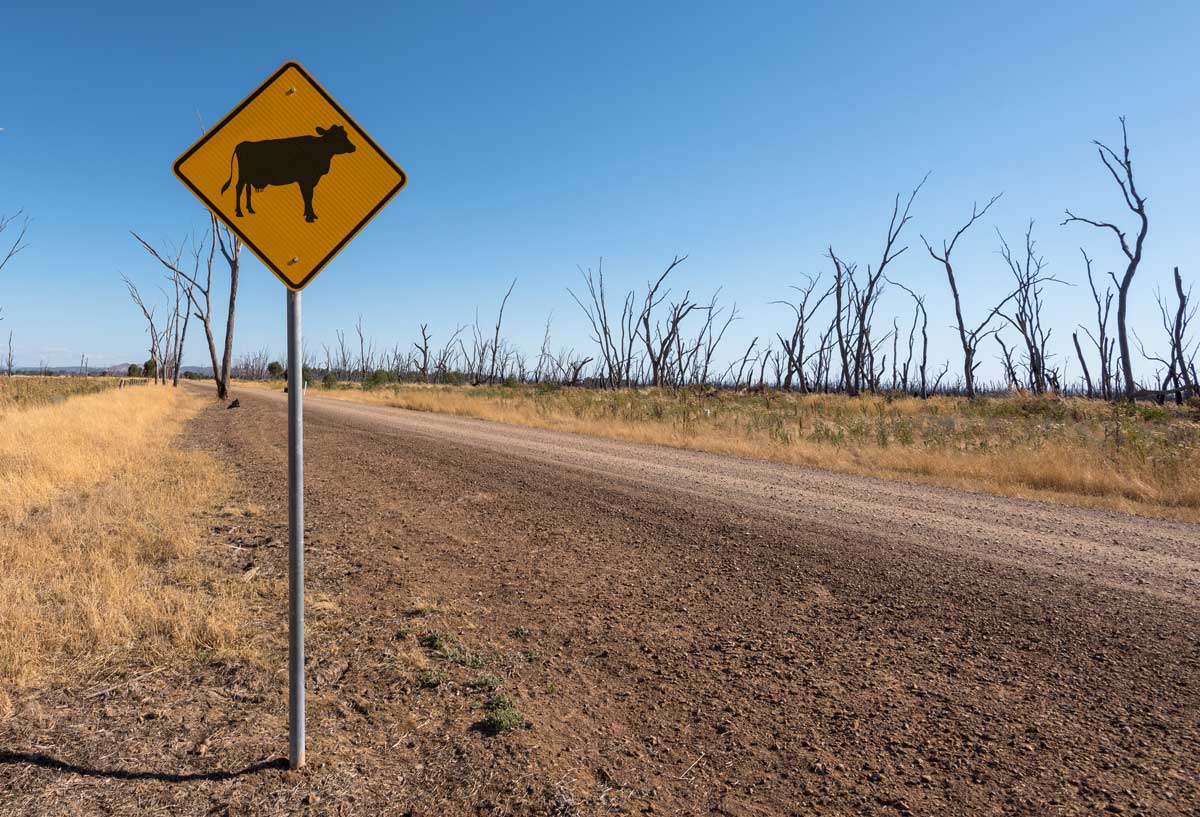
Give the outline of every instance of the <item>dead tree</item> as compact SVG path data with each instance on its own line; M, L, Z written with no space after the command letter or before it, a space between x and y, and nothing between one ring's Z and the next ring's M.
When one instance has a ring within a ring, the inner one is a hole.
M855 396L857 392L854 382L850 376L850 346L852 342L849 333L853 325L850 319L849 291L854 287L854 265L843 262L834 252L831 245L828 249L827 257L833 262L835 271L834 280L835 307L834 324L841 367L841 386L850 396ZM843 325L843 316L846 316L847 327Z
M1095 392L1092 379L1083 353L1078 338L1078 333L1072 333L1072 337L1075 350L1082 369L1086 390L1086 397L1091 398L1095 397Z
M193 285L180 275L172 273L169 277L174 289L174 307L171 317L171 328L172 370L173 386L178 387L190 318L192 314L191 305L191 292Z
M916 327L918 318L921 322L921 355L919 368L920 386L919 396L923 399L927 398L929 394L927 383L928 332L928 317L925 305L925 295L918 295L915 291L900 283L889 279L889 283L894 284L907 292L914 302L914 316L908 342L908 357L903 368L903 389L908 392L908 378L913 351Z
M366 339L363 327L361 314L359 314L355 326L359 344L359 355L357 369L360 374L360 379L363 383L371 376L376 366L376 352L374 339Z
M10 217L0 213L0 237L11 228L15 229L16 233L11 243L4 241L8 246L0 258L0 272L2 272L6 265L18 254L28 246L25 240L30 222L29 218L23 215L23 211L19 210ZM18 219L22 219L18 228L13 226ZM0 307L0 321L2 318L2 307Z
M335 363L338 379L343 380L348 380L352 378L353 364L353 356L347 343L346 338L342 330L339 329L334 332L338 342L337 351L337 355Z
M127 275L122 274L121 278L125 284L132 300L142 313L147 324L150 341L149 352L155 367L154 379L156 383L161 379L165 385L165 369L162 348L166 333L160 327L156 320L157 307L147 307L137 287Z
M1127 306L1130 289L1142 257L1144 243L1148 230L1148 220L1146 212L1146 199L1137 192L1130 154L1125 119L1122 115L1119 119L1122 129L1122 154L1118 155L1115 151L1099 141L1093 141L1097 148L1100 159L1120 189L1126 206L1138 219L1137 235L1131 246L1124 231L1113 223L1094 220L1077 216L1068 208L1062 225L1078 222L1113 232L1126 259L1126 269L1120 279L1110 273L1117 286L1117 336L1126 399L1133 399L1137 388L1133 377L1131 356L1126 323Z
M494 336L491 345L491 361L488 378L489 383L495 382L497 370L497 355L499 351L501 338L500 338L504 313L507 302L515 286L517 279L515 278L503 297L501 302L494 330Z
M634 349L637 337L637 313L635 307L635 293L631 291L626 294L619 314L610 315L601 258L595 274L590 268L579 270L587 289L589 298L587 304L568 287L568 292L584 313L590 325L593 340L599 347L600 352L599 363L601 370L600 376L607 388L618 388L631 385Z
M456 344L460 344L460 336L465 327L460 325L455 330L449 337L447 341L435 355L434 362L435 375L439 380L443 380L451 369L454 358Z
M11 242L5 240L4 243L8 245L0 259L0 272L18 254L28 246L25 240L31 219L24 215L22 209L11 215L0 214L0 236L10 229L15 229L15 236ZM16 225L19 218L20 224Z
M380 357L381 364L386 363L386 368L397 382L407 380L414 367L415 355L404 348L397 341L388 352L381 352Z
M269 379L271 368L271 360L269 350L264 347L255 352L243 354L235 360L232 366L232 375L239 379L246 380L261 381Z
M699 306L690 300L690 291L686 292L680 301L669 303L665 326L655 319L655 310L669 297L670 289L663 289L662 285L669 274L689 256L676 256L655 282L647 284L647 291L637 321L637 333L645 347L650 367L651 385L656 387L664 385L664 376L669 366L671 353L680 330L680 323Z
M835 343L832 338L837 320L836 316L821 336L817 347L804 362L808 366L809 360L813 361L810 380L814 391L828 392L830 388L829 376Z
M179 267L179 258L172 260L165 258L136 232L130 232L147 252L172 273L183 278L187 285L187 294L194 315L202 322L209 351L218 400L228 398L232 367L233 343L240 262L241 242L236 236L218 222L215 216L210 215L211 228L206 237L197 242L193 237L191 248L194 262L192 274ZM213 270L218 249L229 271L229 293L223 347L219 356L213 329L214 316L212 306Z
M1189 324L1196 314L1196 307L1189 305L1192 289L1184 290L1181 276L1177 266L1174 270L1174 288L1178 304L1172 310L1159 289L1155 294L1162 325L1168 340L1168 353L1166 359L1147 353L1141 339L1134 333L1142 356L1150 361L1162 364L1163 374L1155 391L1149 394L1140 389L1136 396L1150 396L1162 404L1168 394L1173 394L1176 402L1181 404L1185 396L1192 394L1196 389L1195 361L1196 351L1188 351L1191 343L1188 337Z
M738 319L739 313L737 303L733 304L723 323L717 329L717 323L725 309L717 306L720 289L711 298L708 306L703 308L705 320L691 349L693 381L700 384L708 383L711 368L716 352L728 329Z
M985 331L988 324L997 313L994 309L984 321L973 330L968 331L963 315L961 299L951 258L952 252L957 242L968 229L977 221L982 218L1003 194L1001 193L992 197L982 210L977 209L977 203L973 203L971 218L954 235L948 242L943 239L942 246L942 254L938 255L928 240L922 235L922 240L932 258L942 264L946 273L954 301L956 322L963 354L963 376L967 397L975 398L975 375L978 365L975 361L975 354L981 340L986 336Z
M13 334L11 330L8 337L7 350L5 360L5 365L6 375L10 377L14 374L14 359Z
M782 390L784 370L788 363L785 353L780 352L772 355L772 370L774 378L774 387L778 390Z
M753 366L757 361L757 356L752 360L751 356L756 348L759 339L756 335L751 341L740 361L734 360L727 369L724 379L728 377L733 371L733 367L737 366L737 373L733 379L732 384L735 389L741 389L742 377L748 367L751 367L751 373L753 373Z
M1025 246L1023 254L1015 256L1001 233L997 230L1001 245L1000 252L1014 278L1015 288L1011 299L1012 308L1006 312L1002 310L997 313L1016 329L1024 344L1028 387L1036 395L1044 394L1050 384L1047 349L1052 330L1044 327L1042 321L1042 288L1045 283L1063 283L1057 279L1043 273L1045 262L1043 257L1038 255L1032 233L1034 223L1031 219L1025 235Z
M864 383L867 389L873 393L878 392L887 368L887 354L880 356L878 351L886 347L886 343L894 337L894 330L889 330L886 334L866 347L864 366ZM877 367L876 359L880 360Z
M1003 365L1006 382L1009 388L1015 390L1020 389L1020 382L1014 362L1012 352L1004 342L1002 337L998 333L994 335L996 341L1001 348L1002 356L1000 359Z
M1195 352L1188 353L1189 344L1188 333L1189 325L1196 313L1196 306L1188 307L1191 303L1192 289L1190 285L1185 292L1181 275L1177 265L1173 271L1173 275L1177 304L1173 319L1168 319L1168 311L1160 295L1158 301L1164 326L1168 331L1171 346L1172 358L1175 364L1177 384L1181 389L1194 391L1197 385L1197 379L1195 375Z
M1081 327L1096 347L1099 354L1098 387L1097 391L1104 400L1111 400L1113 396L1113 384L1112 354L1117 341L1108 337L1107 332L1113 295L1111 289L1107 287L1102 299L1096 287L1092 271L1092 260L1081 247L1081 253L1085 262L1088 281L1096 308L1097 335L1093 335L1089 329ZM1087 374L1087 368L1084 364L1085 378ZM1081 353L1077 343L1077 353ZM1093 389L1089 383L1089 390Z
M767 365L775 359L776 355L773 349L768 349L761 355L759 363L760 364L759 375L757 387L760 391L765 388L765 373Z
M422 378L425 382L429 382L430 345L430 341L432 337L428 330L428 324L422 323L420 329L422 339L420 344L414 343L413 345L420 354L420 361L417 365L418 370Z
M944 361L942 369L934 380L933 384L930 389L931 393L936 393L939 391L941 382L948 372L949 368L949 361Z
M564 357L565 362L562 367L564 374L564 384L568 386L574 387L578 385L580 380L582 370L594 359L591 357L586 357L572 360L573 351Z
M877 299L882 293L882 285L888 265L907 250L907 246L896 248L897 242L905 225L911 220L910 212L912 204L930 174L926 173L921 182L913 189L902 213L899 209L900 193L896 195L881 260L873 270L868 264L865 283L854 298L857 328L854 363L855 367L855 391L862 386L864 356L873 352L871 341L871 326ZM870 376L872 392L878 389L878 379L871 366L867 371Z
M813 301L820 276L805 276L806 283L802 286L791 286L799 295L797 301L779 300L770 303L784 305L792 309L795 319L790 337L786 338L781 334L776 335L780 343L782 351L782 380L781 387L789 392L798 377L800 392L809 392L809 387L804 370L806 355L807 334L810 321L824 302L833 294L833 287L828 288Z
M877 348L882 341L872 341L873 320L878 301L881 295L888 266L907 250L907 246L897 247L903 229L911 219L911 206L928 178L928 172L910 194L902 212L900 208L901 194L896 195L880 261L873 267L868 264L864 279L860 282L856 275L856 265L843 261L829 246L827 255L834 264L835 270L834 284L836 329L839 353L842 365L841 384L850 396L858 395L864 386L876 391L881 375L874 362Z

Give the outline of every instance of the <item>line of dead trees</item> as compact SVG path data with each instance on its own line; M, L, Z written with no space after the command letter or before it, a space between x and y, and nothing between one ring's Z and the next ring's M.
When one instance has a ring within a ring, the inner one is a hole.
M1076 332L1072 337L1084 373L1078 388L1064 376L1065 364L1051 349L1052 331L1046 321L1044 287L1069 284L1047 273L1030 221L1017 248L998 232L998 252L1012 286L994 305L967 319L951 252L963 229L936 250L926 241L930 254L943 269L955 303L956 326L962 347L961 368L953 375L949 359L931 368L926 296L888 275L888 265L906 248L898 243L914 197L896 200L879 265L862 270L828 249L829 274L806 276L788 298L771 302L790 311L791 327L767 340L757 335L746 346L721 356L723 338L740 315L736 304L722 304L719 291L702 301L686 290L674 297L670 278L687 258L675 257L641 292L631 291L614 300L604 284L603 265L581 271L582 293L570 292L591 328L592 354L552 343L553 314L546 321L538 354L530 357L504 336L504 314L517 282L503 292L494 322L458 325L441 337L427 322L417 326L418 341L380 346L358 318L351 333L336 331L334 345L322 345L319 358L305 349L303 365L312 377L377 385L390 382L469 384L539 383L600 388L677 387L773 388L801 392L964 394L1020 390L1035 394L1073 392L1110 399L1124 394L1121 368L1113 363L1117 341L1110 337L1109 314L1114 293L1098 291L1090 257L1083 256L1097 310L1097 326L1080 328L1096 349L1105 349L1094 377ZM1170 351L1166 356L1144 356L1162 366L1155 389L1138 391L1138 396L1184 396L1195 381L1197 343L1189 331L1196 307L1176 270L1173 299L1159 292L1159 308ZM263 350L241 356L233 365L236 378L262 379L280 375L282 367ZM876 308L889 286L905 294L912 310L881 323ZM1004 379L981 384L977 374L983 341L992 340ZM990 204L973 210L968 227L986 213Z
M894 262L907 251L914 208L929 173L905 196L895 195L877 261L862 267L828 245L825 271L803 277L787 297L769 303L787 310L789 325L786 330L756 336L739 349L727 349L727 332L741 317L737 304L723 302L720 288L706 297L678 284L688 256L677 255L642 287L614 293L606 280L603 262L579 271L580 285L566 288L588 327L590 345L584 350L552 343L553 313L547 319L538 353L530 356L504 336L505 313L518 282L514 278L500 298L493 322L480 317L442 333L420 323L418 340L386 347L376 343L359 318L350 335L339 330L332 345L322 344L319 357L305 350L303 365L316 378L372 384L399 382L490 384L521 382L609 388L698 386L802 392L960 394L973 398L982 393L1018 390L1034 394L1077 393L1100 399L1184 399L1197 392L1196 360L1200 342L1191 330L1197 306L1177 267L1169 293L1155 292L1167 352L1153 352L1127 325L1127 307L1149 227L1145 198L1137 189L1124 118L1118 150L1096 141L1099 160L1119 192L1133 226L1078 216L1068 209L1063 225L1083 224L1111 234L1122 253L1124 269L1103 279L1085 248L1080 250L1095 314L1094 323L1071 331L1074 356L1055 353L1044 300L1048 288L1073 286L1048 271L1030 220L1015 247L997 228L997 250L1008 285L992 303L980 303L976 275L965 272L954 253L1001 198L1001 192L975 205L957 230L943 239L919 238L949 290L959 351L951 358L930 362L928 295L898 280ZM163 377L177 377L190 311L203 325L222 397L231 377L258 379L279 375L265 350L231 360L238 245L214 220L207 236L188 242L190 264L184 264L184 247L160 252L135 234L138 241L167 271L167 311L161 321L127 278L130 294L148 324L152 354ZM232 279L223 359L213 341L211 297L213 262L219 249ZM890 287L910 305L902 315L883 317L879 310ZM990 352L1002 375L1000 380L980 382L979 367ZM1135 367L1152 372L1142 383L1135 381L1132 338L1143 361ZM1067 376L1077 363L1080 375Z
M935 369L930 366L928 297L896 279L890 268L908 248L904 240L914 204L929 174L905 197L895 196L878 261L863 268L828 246L829 274L806 275L787 298L771 302L790 311L791 327L769 338L759 335L731 354L719 353L728 329L740 317L737 305L722 305L719 290L706 300L674 285L688 256L676 256L641 289L614 294L607 285L603 263L579 271L582 287L567 289L590 331L591 355L564 347L552 353L549 318L537 358L530 360L502 337L503 314L516 282L505 292L491 333L478 320L453 332L438 350L426 323L420 326L421 342L376 358L358 323L358 357L339 332L336 350L326 350L325 370L339 378L365 380L384 365L397 379L485 384L514 380L610 388L708 386L779 389L803 392L961 394L973 398L982 392L1021 390L1037 395L1068 392L1106 399L1137 397L1180 401L1197 391L1196 359L1200 344L1190 331L1197 306L1177 267L1173 272L1173 292L1156 296L1167 352L1155 355L1127 326L1127 306L1148 230L1145 202L1136 185L1124 118L1120 150L1095 142L1101 162L1134 220L1131 234L1114 223L1077 216L1069 209L1063 224L1082 223L1113 233L1126 261L1122 273L1109 273L1112 285L1098 286L1092 258L1081 248L1088 285L1095 307L1095 326L1078 326L1071 339L1081 375L1073 380L1066 375L1070 359L1053 352L1045 304L1046 288L1072 285L1048 271L1029 221L1016 247L997 229L998 251L1010 284L995 303L983 305L963 294L976 288L954 260L954 250L1003 195L995 194L981 207L976 203L961 228L936 244L921 235L927 254L944 275L953 302L955 331L962 351L957 361L945 360ZM903 292L912 305L909 314L882 321L877 313L888 286ZM996 356L1003 379L982 384L977 373L988 349ZM1131 333L1144 362L1152 367L1149 384L1135 381Z

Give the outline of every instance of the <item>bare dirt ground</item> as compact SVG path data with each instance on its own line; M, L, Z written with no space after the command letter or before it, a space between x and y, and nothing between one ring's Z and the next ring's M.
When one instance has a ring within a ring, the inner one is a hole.
M591 814L1196 814L1200 802L1200 527L930 488L308 397L306 406L310 767L290 773L278 761L286 747L285 605L286 545L285 395L247 390L237 411L214 405L193 424L191 442L226 457L239 476L233 510L212 515L213 558L262 590L257 619L262 662L217 658L25 696L0 726L0 814L388 815ZM497 682L526 717L526 726L494 735L481 726L489 686Z

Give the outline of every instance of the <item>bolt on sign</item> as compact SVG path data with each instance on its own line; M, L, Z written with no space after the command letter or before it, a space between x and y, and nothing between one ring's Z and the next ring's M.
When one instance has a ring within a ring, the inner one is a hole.
M406 185L406 174L298 63L288 61L174 162L174 174L258 256L290 290L299 291Z

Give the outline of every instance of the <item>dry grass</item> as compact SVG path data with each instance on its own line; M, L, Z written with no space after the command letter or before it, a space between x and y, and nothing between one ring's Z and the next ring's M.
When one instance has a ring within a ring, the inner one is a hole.
M469 387L405 385L365 390L358 387L309 390L312 395L492 420L518 425L825 468L848 473L899 479L1200 522L1200 412L1195 408L1114 405L1074 398L1000 397L969 401L951 396L928 399L875 397L849 398L839 395L751 394L693 390L663 391L646 389L613 391L527 387Z
M193 556L199 544L196 512L220 499L222 476L217 461L202 453L181 451L173 444L185 421L204 402L176 389L146 387L77 397L52 405L6 413L0 423L0 712L6 707L6 690L66 676L79 676L112 661L142 660L156 662L224 647L233 635L240 600Z
M68 397L101 392L116 387L121 379L112 377L74 377L13 375L0 377L0 418L8 411L61 402Z

